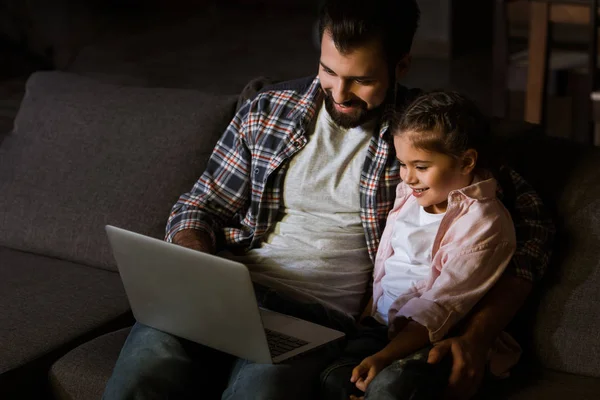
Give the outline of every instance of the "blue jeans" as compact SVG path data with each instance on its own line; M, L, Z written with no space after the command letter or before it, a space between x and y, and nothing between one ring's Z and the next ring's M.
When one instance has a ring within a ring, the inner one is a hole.
M348 400L350 395L363 396L367 399L386 400L399 400L408 399L415 400L426 399L431 400L440 398L447 384L451 366L449 359L437 365L431 365L427 363L427 357L431 347L426 347L403 359L395 361L379 373L368 386L366 394L359 390L350 380L352 370L365 358L376 353L384 348L389 342L387 333L388 327L377 322L371 318L366 318L367 326L361 327L355 335L349 339L345 348L339 358L327 367L321 374L321 399L326 400Z
M339 355L343 344L337 342L311 352L290 362L276 365L255 363L237 358L141 324L135 323L122 349L106 388L103 399L185 399L189 398L256 399L312 399L318 396L320 372ZM346 332L352 332L354 325L353 319L341 313L318 304L304 304L291 300L272 290L256 286L257 302L263 307L317 323Z

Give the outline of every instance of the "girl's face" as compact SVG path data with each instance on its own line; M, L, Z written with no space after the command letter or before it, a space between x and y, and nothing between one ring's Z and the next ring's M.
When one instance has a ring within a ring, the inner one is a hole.
M455 158L442 153L432 152L416 148L412 145L408 137L419 133L407 132L401 136L394 136L394 144L399 162L401 179L413 189L412 195L416 197L419 204L429 213L441 213L446 212L448 196L451 191L463 188L471 184L473 171L476 160L476 154L475 150L468 150L461 158Z

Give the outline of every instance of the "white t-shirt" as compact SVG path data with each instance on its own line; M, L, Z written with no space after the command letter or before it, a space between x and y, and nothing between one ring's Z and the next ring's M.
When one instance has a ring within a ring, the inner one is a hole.
M375 128L374 122L352 129L339 128L332 120L323 106L306 146L291 159L285 176L283 196L285 208L274 228L266 237L260 248L254 249L242 256L223 255L247 264L255 282L280 290L300 300L316 301L354 316L361 313L360 305L372 273L372 263L369 256L360 215L360 178L369 144Z
M391 243L394 253L384 262L385 274L381 280L383 295L379 298L374 318L380 322L388 325L388 312L390 307L399 295L408 291L414 283L427 277L430 273L432 248L438 229L444 214L431 214L425 211L417 202L413 201L403 207L394 223Z

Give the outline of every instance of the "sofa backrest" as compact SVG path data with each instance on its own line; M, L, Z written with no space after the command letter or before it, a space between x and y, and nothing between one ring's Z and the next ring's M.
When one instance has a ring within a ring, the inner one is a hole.
M80 262L102 268L115 269L103 228L104 224L111 224L156 237L162 237L170 208L180 194L189 190L202 171L214 144L232 118L237 96L215 96L187 90L124 87L119 85L103 84L74 75L56 72L35 73L27 82L27 91L12 132L0 146L0 245ZM534 129L508 125L500 130L520 133L506 140L510 162L538 191L556 220L558 231L551 264L537 297L532 345L537 357L545 367L572 373L600 376L600 321L600 149L575 145L567 141L536 134ZM262 86L251 85L249 97Z
M536 134L515 138L509 142L510 157L514 166L536 189L555 218L557 234L553 248L553 255L547 272L533 298L537 310L533 324L532 346L536 358L545 367L566 372L600 377L600 313L600 148L578 145L566 140Z
M170 209L181 193L189 191L201 173L218 137L222 134L233 116L237 96L214 96L191 90L130 87L103 83L71 74L56 72L40 72L32 75L27 83L25 96L15 120L14 129L0 144L0 245L114 270L114 262L103 227L110 224L162 239Z

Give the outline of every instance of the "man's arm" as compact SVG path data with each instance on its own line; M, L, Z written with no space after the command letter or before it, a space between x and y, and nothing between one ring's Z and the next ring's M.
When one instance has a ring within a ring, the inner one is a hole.
M525 179L509 167L504 166L499 169L497 180L502 191L499 196L505 206L509 210L514 223L517 242L517 248L507 270L514 275L530 281L534 283L540 281L545 273L552 251L552 245L555 233L555 226L538 194Z
M208 162L205 170L190 192L182 194L173 207L167 223L165 240L187 247L207 252L216 252L216 235L225 223L243 208L249 195L250 178L249 173L251 156L243 141L244 124L250 108L250 104L246 104L237 113L216 145Z
M480 385L484 374L488 351L497 337L508 324L524 303L533 286L531 281L505 273L476 306L469 318L463 326L462 333L457 336L444 340L435 345L429 354L428 363L438 363L446 356L451 355L453 359L453 366L449 381L449 397L455 399L469 399L476 393Z
M194 229L186 229L178 232L174 235L172 242L178 245L189 248L195 250L207 253L214 254L216 250L213 244L211 236L206 232Z
M532 282L516 276L504 274L497 283L474 309L474 311L471 315L468 323L464 328L462 336L467 337L470 341L483 344L487 350L491 347L498 336L506 327L524 304L533 287Z

